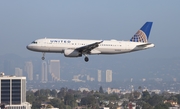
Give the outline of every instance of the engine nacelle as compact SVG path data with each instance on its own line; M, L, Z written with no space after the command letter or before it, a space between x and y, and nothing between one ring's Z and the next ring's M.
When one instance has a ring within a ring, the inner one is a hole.
M64 56L67 57L79 57L83 55L79 52L75 50L69 49L65 49L64 52Z

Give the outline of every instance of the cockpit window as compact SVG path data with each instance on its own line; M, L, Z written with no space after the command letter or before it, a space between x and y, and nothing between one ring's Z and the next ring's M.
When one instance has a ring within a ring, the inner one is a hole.
M33 41L32 44L37 44L37 42L35 41Z

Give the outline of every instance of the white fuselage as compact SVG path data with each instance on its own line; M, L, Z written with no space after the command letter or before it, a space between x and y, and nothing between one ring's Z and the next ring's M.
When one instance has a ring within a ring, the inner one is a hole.
M26 47L30 50L38 52L42 52L57 53L64 53L64 50L69 49L74 49L91 44L97 42L101 41L99 40L87 40L69 39L55 39L46 38L42 39L39 39L34 41ZM150 44L144 47L140 46L137 47L137 45L145 44L141 42L138 42L124 41L110 40L104 40L103 42L99 44L99 46L93 49L89 54L118 54L130 52L147 49L148 48L154 47L154 44Z

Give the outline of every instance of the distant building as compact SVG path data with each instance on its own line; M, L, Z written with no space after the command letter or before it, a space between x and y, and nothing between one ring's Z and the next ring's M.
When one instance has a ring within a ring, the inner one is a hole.
M102 107L104 108L100 108L103 109L111 109L108 107Z
M82 92L85 91L89 92L91 91L87 88L79 88L78 90Z
M87 77L87 81L94 81L95 79L94 78L89 76L88 74Z
M98 70L98 82L101 82L102 81L101 74L101 70Z
M136 103L132 102L131 101L128 105L129 109L136 109Z
M20 77L22 76L23 70L19 68L15 68L15 76Z
M107 92L108 94L115 93L120 93L120 90L119 89L115 89L111 88L108 87Z
M26 101L26 77L7 76L4 75L4 73L1 73L0 76L0 101L1 105L4 104L6 109L31 109L31 105L27 102Z
M164 103L169 103L173 106L177 106L178 104L178 102L177 101L169 100L165 100Z
M91 76L90 81L94 81L96 80L92 77Z
M42 61L42 73L41 78L42 76L41 81L42 83L46 83L48 80L47 66L47 62L46 61Z
M26 71L28 76L28 80L32 81L33 79L33 66L32 62L28 61L30 62L26 62L25 65L25 71Z
M79 79L79 77L82 75L74 75L72 81L77 82L86 82L84 81Z
M112 70L106 70L106 82L112 82Z
M73 78L74 80L78 80L79 79L79 75L74 75Z
M50 72L51 76L52 76L52 80L55 81L59 81L60 79L60 60L50 60L50 70L49 68Z
M90 77L91 76L87 75L87 81L90 81Z
M169 107L169 109L180 109L180 106L176 106L174 107Z

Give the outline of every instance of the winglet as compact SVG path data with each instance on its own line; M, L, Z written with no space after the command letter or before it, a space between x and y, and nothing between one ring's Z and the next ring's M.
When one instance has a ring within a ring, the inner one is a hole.
M135 42L142 42L147 43L148 41L149 36L153 22L146 22L141 28L141 29L137 31L135 35L130 39L130 41Z

